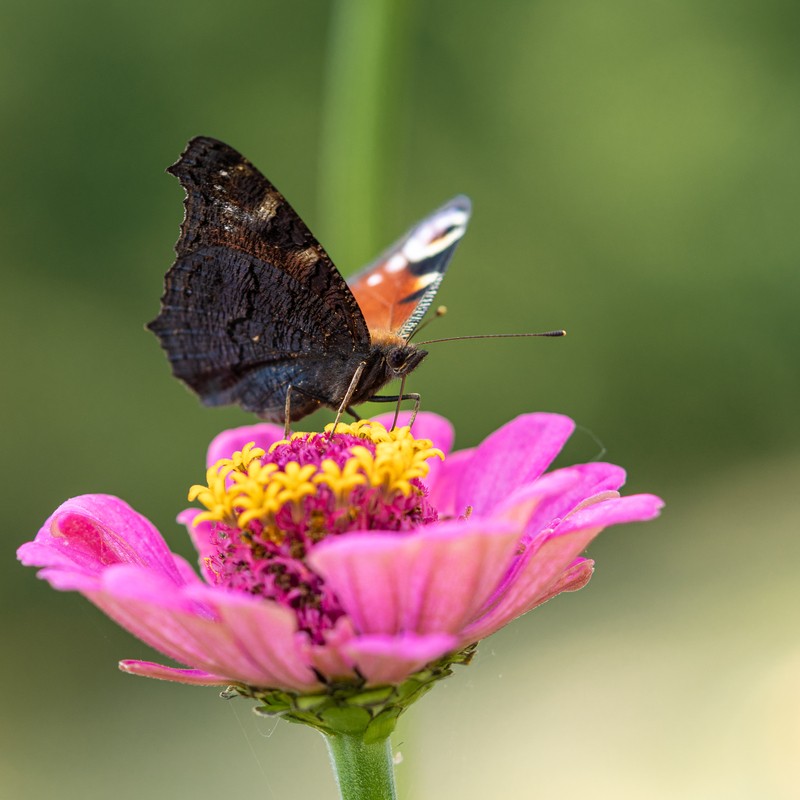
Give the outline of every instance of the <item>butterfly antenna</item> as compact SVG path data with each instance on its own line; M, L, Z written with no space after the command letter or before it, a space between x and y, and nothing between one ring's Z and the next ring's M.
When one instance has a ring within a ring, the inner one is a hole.
M444 316L447 312L447 306L441 305L435 309L434 316L430 317L424 321L412 332L407 341L409 341L420 331L436 319Z
M566 336L566 331L562 329L552 331L532 333L509 333L461 336L451 337L429 340L417 343L417 346L450 341L458 341L472 339L512 338L545 337L561 337Z

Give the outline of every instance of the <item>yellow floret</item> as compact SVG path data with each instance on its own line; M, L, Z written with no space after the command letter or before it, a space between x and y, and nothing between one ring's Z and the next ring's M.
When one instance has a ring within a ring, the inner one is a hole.
M241 451L235 451L231 457L231 461L233 468L242 472L246 471L250 465L254 460L259 459L265 455L265 451L261 448L255 446L255 442L249 442L243 447Z
M232 478L232 485L228 488L237 511L237 525L244 530L251 521L257 519L263 521L279 510L281 505L277 498L280 487L271 481L271 477L279 468L273 463L261 465L260 461L252 461L246 473L233 473Z
M233 469L232 461L228 459L221 459L206 471L207 485L193 485L190 489L188 495L189 501L197 500L206 507L207 511L201 513L194 518L194 525L198 524L203 521L221 521L236 525L236 516L233 506L233 497L229 494L226 481L227 476Z
M277 498L280 505L290 502L298 502L304 497L316 493L316 485L310 480L318 469L313 465L302 466L296 462L288 462L285 466L283 471L277 471L271 476L271 480L278 486Z
M358 461L351 457L341 469L332 459L325 459L321 462L320 470L313 478L314 483L328 485L340 501L357 486L365 484L367 480Z
M398 492L407 497L414 488L410 481L416 478L424 478L429 472L428 459L435 456L444 458L442 451L433 447L431 440L415 438L408 427L387 430L382 424L366 420L362 420L349 424L338 423L336 434L347 434L375 443L375 453L365 446L358 445L351 448L349 458L342 468L331 459L323 459L319 466L289 461L282 470L273 463L262 464L261 459L266 453L251 441L229 459L221 459L206 471L207 485L193 485L189 492L189 499L198 501L207 509L195 517L195 524L205 520L226 523L246 531L251 522L258 521L266 528L275 528L275 515L289 502L299 511L304 498L316 494L320 486L328 486L341 504L357 486L368 485L381 488L387 494ZM269 448L270 453L277 447L299 439L311 440L324 434L294 433L290 439L277 442ZM333 430L332 423L324 429L329 436Z

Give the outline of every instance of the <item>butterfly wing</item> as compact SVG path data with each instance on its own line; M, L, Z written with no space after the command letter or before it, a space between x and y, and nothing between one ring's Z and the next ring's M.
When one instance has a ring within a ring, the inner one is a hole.
M201 136L190 141L180 159L168 171L177 176L186 192L185 215L176 247L177 259L167 274L160 315L150 324L167 353L175 375L196 391L207 405L237 403L269 420L283 421L286 393L290 384L304 392L292 397L292 417L298 419L324 402L336 402L339 398L327 397L319 379L324 366L369 349L369 332L361 311L347 284L310 231L274 186L236 150L216 140Z
M471 212L471 203L466 196L457 196L414 226L409 232L373 262L347 281L358 302L370 330L389 330L407 340L432 303L450 259L465 231Z

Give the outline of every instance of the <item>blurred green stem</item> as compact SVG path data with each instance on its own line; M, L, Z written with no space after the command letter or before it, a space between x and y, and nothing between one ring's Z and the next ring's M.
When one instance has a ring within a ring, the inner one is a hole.
M323 114L320 173L320 212L325 241L333 241L339 263L349 272L356 264L354 259L375 255L377 219L385 205L380 200L394 191L387 168L392 128L388 123L389 110L397 105L406 22L411 3L400 0L338 0L333 7L326 74L326 86Z
M388 738L381 741L368 744L358 735L324 734L339 789L341 800L396 800L396 794L391 746Z

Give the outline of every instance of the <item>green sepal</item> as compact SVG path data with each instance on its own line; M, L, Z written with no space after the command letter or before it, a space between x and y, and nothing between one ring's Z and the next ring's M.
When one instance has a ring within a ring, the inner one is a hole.
M331 707L321 713L320 717L326 728L330 731L347 735L361 735L368 727L372 719L370 712L364 707L349 705Z
M372 719L363 734L363 741L367 744L378 742L388 738L393 732L403 708L399 707L395 707L384 710Z
M260 703L254 710L257 714L269 716L278 715L289 722L311 726L328 736L342 735L362 738L365 743L379 742L391 735L401 714L434 686L436 682L452 674L452 665L468 665L477 646L473 644L463 650L433 662L409 677L402 684L365 687L365 681L331 682L323 690L308 694L302 694L276 689L264 689L237 684L222 693L223 698L238 695L256 699Z
M351 702L361 705L373 705L384 702L390 699L398 687L388 685L386 686L374 687L355 695L350 698Z
M328 700L328 696L325 694L314 694L312 695L300 695L296 697L295 704L296 708L300 710L313 710L325 705Z

